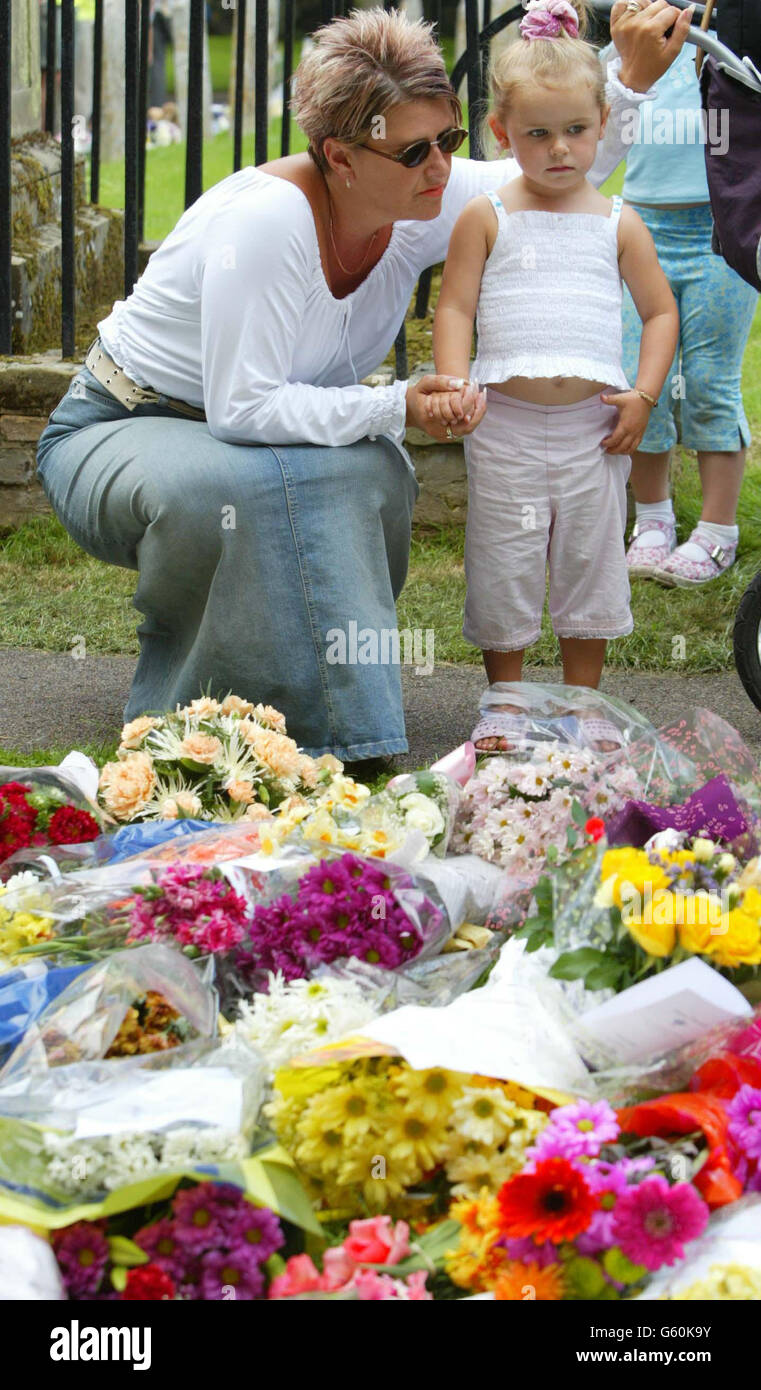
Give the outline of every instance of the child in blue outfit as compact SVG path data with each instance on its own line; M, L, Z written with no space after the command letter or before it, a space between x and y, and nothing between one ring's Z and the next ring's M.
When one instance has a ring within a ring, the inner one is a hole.
M759 296L711 249L712 221L705 160L720 159L727 146L729 111L711 112L711 121L703 128L693 49L685 47L667 73L657 82L655 99L642 104L638 132L627 157L623 196L635 208L652 235L662 267L676 299L680 316L680 342L641 444L633 456L631 482L636 502L636 523L627 557L630 575L682 587L702 584L718 576L735 561L738 537L736 514L750 432L741 396L741 363ZM701 517L689 538L677 548L675 520L669 492L669 471L672 448L679 438L684 448L697 451L703 495ZM630 293L624 292L624 366L627 373L635 369L642 325Z

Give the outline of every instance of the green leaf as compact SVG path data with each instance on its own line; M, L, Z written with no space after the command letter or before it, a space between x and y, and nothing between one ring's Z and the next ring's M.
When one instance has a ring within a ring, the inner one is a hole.
M615 961L611 960L592 968L585 977L585 984L588 989L595 990L610 988L616 988L623 974L623 967Z
M572 1295L581 1300L598 1298L606 1284L606 1280L598 1262L588 1257L579 1256L572 1259L566 1264L564 1272L569 1283Z
M559 852L556 844L550 844L546 851L546 860L550 863L554 863L557 861ZM575 840L575 836L574 841L570 842L571 848ZM569 829L569 835L572 833Z
M541 916L546 917L551 915L553 903L553 890L551 877L546 876L542 876L539 880L534 891L534 896L537 908Z
M572 819L579 828L583 829L589 817L588 813L578 800L573 799L571 811Z
M549 974L555 978L569 980L583 979L592 968L606 963L606 957L604 952L590 947L584 947L571 952L566 952L562 954L550 969Z
M133 1241L125 1236L115 1235L108 1238L109 1251L111 1263L116 1266L132 1267L149 1263L149 1255Z
M566 831L567 848L574 849L578 841L578 832L576 828L572 826L569 826ZM549 850L547 856L549 859ZM552 848L556 848L553 845Z
M551 931L535 932L527 942L526 947L526 953L532 953L552 943L553 937Z
M116 1291L121 1292L125 1291L127 1280L127 1268L118 1266L112 1269L110 1276L112 1285Z
M396 1265L371 1265L373 1269L380 1273L387 1273L397 1277L403 1277L422 1268L432 1273L434 1269L443 1269L444 1258L448 1251L455 1249L459 1243L461 1228L460 1223L452 1219L448 1219L441 1222L411 1244L411 1254Z
M615 1282L629 1285L637 1283L647 1274L646 1266L634 1264L619 1247L612 1247L606 1251L602 1257L603 1266L606 1272Z

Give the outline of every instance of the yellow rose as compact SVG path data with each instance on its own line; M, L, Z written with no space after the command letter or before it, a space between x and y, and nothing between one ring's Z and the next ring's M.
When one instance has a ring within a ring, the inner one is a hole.
M595 901L602 906L604 898L610 906L614 904L620 908L631 902L634 911L636 905L631 901L638 896L643 907L645 898L669 887L670 880L662 867L651 863L645 851L628 848L609 850L604 854L601 869L601 886Z
M756 917L748 914L744 906L730 911L722 921L722 925L726 925L726 930L723 934L716 933L712 937L708 952L718 966L728 968L733 968L743 965L755 965L761 963L761 928Z
M657 957L664 957L669 955L673 952L676 941L676 932L672 915L672 920L660 923L650 921L644 923L641 917L634 914L626 918L626 927L634 939L649 955Z
M153 792L156 780L151 758L146 752L132 752L122 760L105 764L100 774L99 789L105 809L118 820L128 820L135 816L145 805Z
M214 763L222 748L221 741L214 736L197 733L190 733L183 739L181 744L182 756L196 763L210 765Z
M157 724L157 720L149 716L142 716L123 726L121 737L121 748L134 749L138 747L147 733Z

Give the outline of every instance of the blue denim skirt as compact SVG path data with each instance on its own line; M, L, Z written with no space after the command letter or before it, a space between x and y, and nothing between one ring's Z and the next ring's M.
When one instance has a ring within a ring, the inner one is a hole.
M133 604L143 617L138 629L140 653L124 719L185 704L205 691L270 703L284 712L289 733L310 753L331 752L346 761L407 752L398 661L357 664L350 641L338 643L335 634L396 629L395 601L406 579L413 507L419 489L407 454L385 436L347 446L246 446L213 439L206 423L185 418L162 401L127 411L84 367L51 417L38 445L38 476L55 513L78 544L102 561L139 571ZM388 655L389 642L375 644Z

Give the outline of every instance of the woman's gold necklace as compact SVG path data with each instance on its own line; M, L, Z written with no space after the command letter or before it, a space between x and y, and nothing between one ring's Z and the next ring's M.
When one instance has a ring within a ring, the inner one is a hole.
M373 233L365 253L359 265L353 269L346 267L340 257L336 244L332 211L332 205L329 201L329 226L331 242L336 259L339 266L346 275L353 276L357 275L363 268L369 256L377 236L377 230Z

